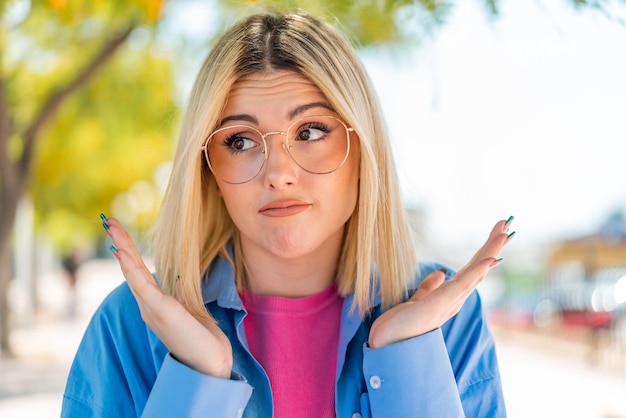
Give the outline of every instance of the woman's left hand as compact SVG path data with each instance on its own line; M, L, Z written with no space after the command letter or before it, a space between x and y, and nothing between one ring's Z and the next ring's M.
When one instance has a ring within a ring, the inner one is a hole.
M422 282L413 296L407 301L397 305L388 310L375 320L370 331L368 344L372 348L379 348L400 341L424 334L440 327L460 310L464 302L484 278L491 268L498 264L498 256L503 247L509 242L513 235L507 233L512 217L508 221L502 220L496 223L484 245L479 249L468 263L457 272L453 279L445 281L445 271L439 271L431 272Z

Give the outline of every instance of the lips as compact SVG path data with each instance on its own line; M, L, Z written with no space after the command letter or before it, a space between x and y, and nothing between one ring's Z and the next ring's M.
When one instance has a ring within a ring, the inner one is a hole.
M312 204L303 201L295 200L286 200L284 201L278 201L272 202L266 205L259 209L259 213L265 216L272 217L280 217L291 216L302 212L308 209Z

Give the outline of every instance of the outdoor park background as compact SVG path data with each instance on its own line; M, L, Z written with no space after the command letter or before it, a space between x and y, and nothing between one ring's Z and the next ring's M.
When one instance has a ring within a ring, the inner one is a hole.
M380 97L393 137L407 207L413 217L422 255L460 267L480 244L495 221L515 214L516 237L503 253L504 261L481 287L502 352L503 376L511 417L537 416L626 417L626 402L621 394L626 388L626 329L596 336L588 325L541 329L533 323L533 311L552 274L550 261L558 248L567 240L611 238L606 244L610 251L623 249L625 228L626 178L624 172L626 89L626 3L606 2L606 13L591 6L574 8L571 1L499 2L495 16L482 1L453 2L450 9L424 13L401 11L395 15L407 43L390 42L384 12L377 17L355 14L339 20L363 46L360 51ZM118 52L64 102L41 130L31 180L20 203L11 239L11 279L8 285L11 355L0 357L0 416L57 416L66 371L88 317L108 291L123 279L104 250L107 244L97 216L101 211L121 219L141 237L157 206L181 111L192 81L215 33L253 2L157 1L102 2L91 25L83 25L79 2L65 1L32 2L10 0L2 11L4 99L15 111L15 126L26 126L46 98L82 67L80 60L95 54L113 28L120 28L134 12L139 22ZM76 248L80 264L74 304L61 259ZM18 129L1 150L14 162L25 150ZM611 266L626 267L626 254L620 251Z

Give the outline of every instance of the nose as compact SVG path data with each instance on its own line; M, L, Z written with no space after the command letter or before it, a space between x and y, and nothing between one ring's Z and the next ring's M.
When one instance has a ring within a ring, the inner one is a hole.
M287 150L287 145L285 141L285 133L281 132L272 132L267 134L265 139L268 153L263 174L264 178L264 183L266 187L274 189L281 189L296 183L298 174L298 167L289 154Z

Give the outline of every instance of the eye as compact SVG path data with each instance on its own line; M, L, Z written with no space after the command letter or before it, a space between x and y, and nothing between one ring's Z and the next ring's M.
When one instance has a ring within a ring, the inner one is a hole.
M224 146L229 152L236 153L244 152L255 148L260 146L262 140L256 135L251 132L225 132L226 134L221 141Z
M226 140L225 143L228 147L236 151L244 151L253 147L254 147L255 143L253 140L247 138L241 137L231 137Z
M295 137L295 141L315 141L323 139L326 137L330 130L326 125L316 122L311 122L305 124L298 128Z

